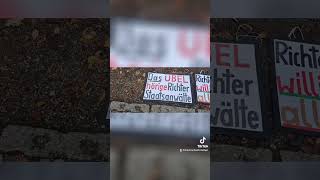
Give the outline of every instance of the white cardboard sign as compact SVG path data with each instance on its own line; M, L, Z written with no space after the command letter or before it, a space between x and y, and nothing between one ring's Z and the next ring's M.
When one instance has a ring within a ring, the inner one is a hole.
M212 43L213 60L212 58L213 65L212 80L213 83L212 88L212 96L213 120L212 122L214 127L242 130L257 132L263 132L263 124L258 77L256 63L255 44L223 43Z
M210 77L209 75L197 74L195 75L196 81L196 86L197 98L198 102L203 103L210 103Z
M191 104L193 103L191 89L190 75L165 74L158 73L148 72L148 74L144 93L143 100L162 101L172 102L185 103Z
M281 124L284 127L298 129L306 131L320 132L320 45L282 40L275 39L274 42L274 51L276 71L276 78L278 97L278 101Z

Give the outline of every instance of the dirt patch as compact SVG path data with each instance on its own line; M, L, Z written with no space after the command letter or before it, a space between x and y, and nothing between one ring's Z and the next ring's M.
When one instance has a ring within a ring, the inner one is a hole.
M109 58L109 23L107 19L25 19L21 20L0 20L0 53L1 83L0 90L2 93L0 99L1 124L3 128L7 124L21 124L41 127L63 131L87 130L98 131L105 123L100 116L106 112L109 90L109 78L108 74Z

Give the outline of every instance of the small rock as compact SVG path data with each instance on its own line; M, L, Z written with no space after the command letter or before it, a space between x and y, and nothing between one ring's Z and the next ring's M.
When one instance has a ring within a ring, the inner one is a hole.
M41 113L37 111L32 112L32 116L31 114L33 120L38 121L41 119Z
M39 32L36 28L34 31L33 29L32 36L32 37L34 40L38 38L39 34Z
M95 56L90 56L88 59L88 67L89 69L93 69L95 64L100 60Z
M107 48L110 46L109 43L110 45L109 41L105 41L104 47Z
M57 26L54 30L54 34L59 34L60 32L60 28L58 27Z
M50 97L55 96L55 91L53 89L51 92L50 90L49 96L52 96Z
M113 101L112 101L110 105L111 112L137 112L141 113L141 112L145 113L149 112L149 105L145 104L134 104L136 103L131 104L123 102Z
M6 22L5 26L18 26L22 24L21 21L23 19L10 19Z
M86 41L94 39L96 36L97 35L95 31L94 31L90 28L88 28L84 30L82 34L82 40L88 40Z
M162 105L152 105L151 110L151 112L157 113L161 113L176 112L195 112L195 110L190 108L185 108L172 106Z

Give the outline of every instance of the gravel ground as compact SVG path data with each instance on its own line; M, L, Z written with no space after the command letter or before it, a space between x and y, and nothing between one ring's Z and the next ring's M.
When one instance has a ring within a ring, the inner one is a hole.
M106 109L108 94L109 83L108 76L108 38L109 34L108 21L104 19L62 20L57 20L28 19L24 20L2 20L0 23L1 31L0 29L1 84L0 88L3 95L0 98L0 106L2 123L19 123L68 131L91 128L96 129L100 128L97 123L97 113Z
M109 99L109 19L9 19L0 21L0 91L2 94L0 97L0 130L11 124L18 125L23 125L31 127L38 127L57 130L61 132L69 132L80 131L88 133L95 133L97 132L108 133L105 120Z

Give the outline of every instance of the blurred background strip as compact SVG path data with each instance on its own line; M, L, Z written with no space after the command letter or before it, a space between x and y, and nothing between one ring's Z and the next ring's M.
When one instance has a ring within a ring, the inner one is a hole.
M20 163L15 163L12 162L8 163L0 163L0 173L1 179L5 179L10 180L8 179L21 180L57 180L55 179L64 180L74 179L81 180L88 180L92 179L99 180L105 180L109 179L109 173L108 169L109 167L109 163L94 163L90 162L76 163L56 162Z
M208 148L210 140L209 113L111 113L111 135L110 164L111 166L110 171L112 180L160 180L164 179L169 180L208 180L210 173L210 152ZM207 148L199 148L199 144L207 145ZM206 149L208 151L199 151Z
M114 17L124 16L125 17L133 17L138 18L159 20L172 21L182 21L207 22L210 12L210 0L203 0L199 1L191 0L111 0L111 16Z
M275 18L318 18L320 13L319 14L320 1L314 0L303 1L297 0L280 0L282 1L274 0L211 0L210 16L214 18Z
M211 180L218 180L223 179L230 180L228 179L249 180L257 180L255 179L264 180L268 180L272 179L277 180L306 180L304 179L313 180L317 180L320 174L319 169L320 162L267 162L269 163L263 162L219 162L214 164L211 168Z
M109 0L44 0L38 1L40 0L0 0L0 18L107 18L109 15Z
M210 0L197 1L191 0L112 0L110 5L112 21L111 24L111 33L110 66L113 67L209 67L210 51L209 19L210 13Z

